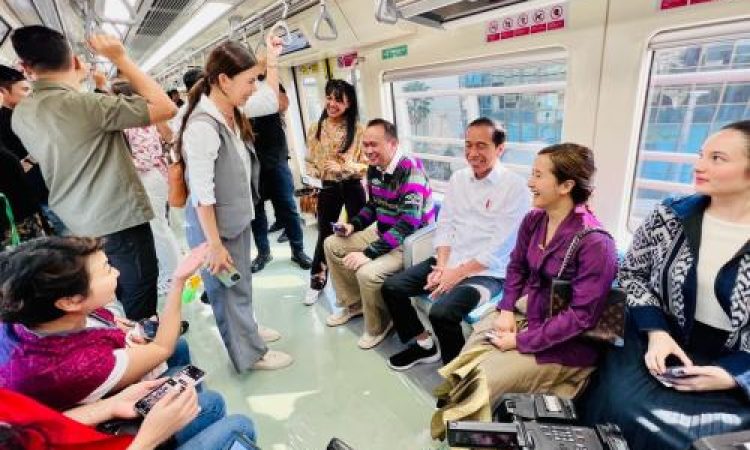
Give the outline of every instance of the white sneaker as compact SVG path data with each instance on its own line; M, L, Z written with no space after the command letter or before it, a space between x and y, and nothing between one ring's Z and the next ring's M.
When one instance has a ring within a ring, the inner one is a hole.
M274 350L269 350L263 357L252 366L252 370L274 370L286 367L292 364L293 358L286 353Z
M351 308L343 308L337 313L328 316L326 320L326 324L330 327L334 327L342 325L346 323L353 318L357 316L361 316L363 313L361 305Z
M322 291L323 290L312 289L314 288L309 288L306 292L305 297L303 301L303 304L309 306L313 305L318 299Z
M266 343L278 341L281 337L281 334L277 331L271 328L266 327L259 324L258 327L259 334Z
M365 332L358 341L358 345L361 349L365 350L370 349L376 346L382 342L389 333L393 326L393 322L389 322L382 333L378 335L374 336L370 335L369 333Z

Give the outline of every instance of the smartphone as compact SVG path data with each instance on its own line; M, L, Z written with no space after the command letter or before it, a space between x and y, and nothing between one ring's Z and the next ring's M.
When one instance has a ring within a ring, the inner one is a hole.
M146 341L153 341L156 335L158 329L159 323L157 320L148 319L144 319L137 322L140 329L141 335Z
M672 367L668 367L664 372L663 376L670 378L684 378L692 376L685 373L684 366L674 366Z
M228 269L224 269L220 271L215 275L219 280L223 284L227 287L231 287L238 283L241 278L240 273L232 265Z
M205 376L205 372L197 367L191 365L187 365L176 374L168 379L163 383L135 403L135 410L143 416L146 416L153 406L172 389L179 389L180 392L184 391L190 383L197 384L201 382Z
M333 228L334 233L340 234L344 234L346 231L346 227L336 222L331 222L332 230Z

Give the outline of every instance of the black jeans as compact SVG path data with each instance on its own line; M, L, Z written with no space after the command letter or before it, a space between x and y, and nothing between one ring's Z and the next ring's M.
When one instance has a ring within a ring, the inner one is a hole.
M325 257L323 246L324 240L333 233L331 223L338 221L342 206L346 208L347 214L350 219L357 215L366 203L366 193L360 180L345 180L340 182L324 181L318 197L317 218L319 232L312 263L311 277L323 271L323 265Z
M442 361L445 365L458 355L465 342L461 325L464 316L470 312L477 306L483 295L493 297L499 293L503 285L502 279L485 276L475 276L465 279L448 292L439 297L431 306L428 316L441 350ZM428 294L424 289L428 276L436 262L436 258L432 257L386 279L381 289L384 301L393 319L395 329L401 341L405 343L417 336L425 330L411 302L410 297Z
M109 260L110 265L117 269L120 273L117 284L116 293L117 298L122 303L127 319L138 320L150 317L156 313L157 307L157 292L158 266L153 237L149 222L104 236L105 240L104 250Z
M289 243L293 254L303 251L303 234L300 216L294 198L294 189L291 171L287 163L283 162L268 170L263 170L260 175L261 193L264 200L255 205L255 217L252 223L252 230L255 244L259 254L265 255L270 254L270 246L268 236L268 222L265 209L265 199L270 199L272 203L276 220L283 225L289 239Z

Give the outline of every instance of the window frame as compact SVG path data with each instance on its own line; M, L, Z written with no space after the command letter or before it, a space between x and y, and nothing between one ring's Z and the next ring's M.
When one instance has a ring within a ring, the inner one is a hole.
M640 166L643 161L654 161L681 164L694 164L699 156L682 152L644 151L646 158L641 151L642 142L647 138L649 115L653 107L650 101L654 89L662 86L706 84L722 84L747 81L750 72L750 68L735 70L712 70L655 75L657 51L714 43L750 39L750 20L742 19L712 24L662 30L649 39L644 60L644 74L643 88L638 92L643 95L638 99L639 117L635 124L634 145L630 150L633 157L633 164L629 176L629 189L626 189L627 203L625 210L625 229L631 236L642 223L643 217L633 215L639 189L652 189L683 195L695 193L692 185L670 181L644 179L640 181Z

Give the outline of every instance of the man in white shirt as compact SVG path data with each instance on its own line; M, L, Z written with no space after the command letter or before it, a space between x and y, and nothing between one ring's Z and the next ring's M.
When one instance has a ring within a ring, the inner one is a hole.
M498 160L504 150L505 134L490 119L480 118L470 123L465 136L465 156L469 166L454 173L449 182L438 219L434 243L437 255L388 278L382 286L382 293L401 341L410 344L406 349L389 358L389 366L395 370L405 370L417 364L442 360L445 365L458 355L464 344L461 322L464 316L479 304L488 301L502 290L506 266L515 243L518 226L530 205L530 195L524 179L503 166ZM437 343L421 323L409 297L428 294L434 301L428 314Z

